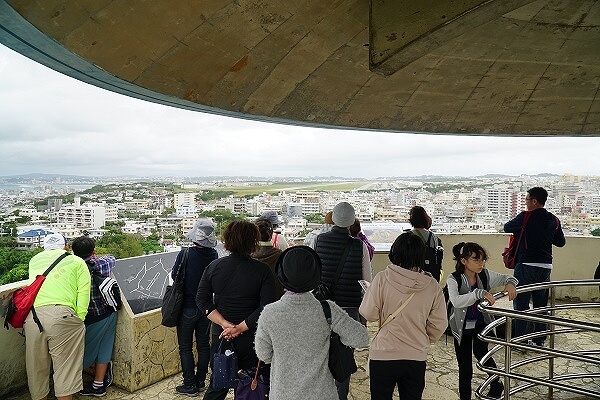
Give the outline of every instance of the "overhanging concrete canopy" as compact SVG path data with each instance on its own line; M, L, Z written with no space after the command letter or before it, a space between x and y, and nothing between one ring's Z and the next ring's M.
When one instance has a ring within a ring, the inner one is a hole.
M35 60L74 77L114 91L171 106L259 120L303 125L372 130L493 135L541 135L600 136L600 1L590 0L419 1L415 0L240 0L234 1L200 0L145 1L137 0L0 0L0 42Z

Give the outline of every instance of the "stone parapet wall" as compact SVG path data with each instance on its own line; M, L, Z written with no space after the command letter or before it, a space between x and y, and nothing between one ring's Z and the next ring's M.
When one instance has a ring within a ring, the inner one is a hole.
M119 321L117 325L117 330L114 351L114 370L115 384L131 392L147 386L179 372L181 370L177 345L176 328L167 328L161 325L161 315L160 310L154 310L133 316L127 305L119 311Z

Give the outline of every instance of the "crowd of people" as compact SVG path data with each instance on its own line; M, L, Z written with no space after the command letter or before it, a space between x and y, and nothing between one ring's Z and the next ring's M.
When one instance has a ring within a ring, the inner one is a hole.
M486 269L487 251L477 243L457 243L452 250L456 270L445 279L452 312L449 316L441 285L443 248L441 240L429 229L433 222L423 207L414 206L408 218L414 229L397 236L388 254L390 264L374 277L371 262L375 250L362 231L353 206L341 201L327 215L318 235L309 236L305 245L290 245L280 230L282 222L276 213L267 213L254 222L236 220L225 226L221 239L229 255L219 258L216 249L215 223L205 218L199 219L187 236L192 245L181 250L172 271L173 278L185 267L183 310L176 328L183 380L174 390L181 395L196 396L204 390L204 400L224 400L230 389L215 387L207 378L213 355L222 341L230 341L237 354L238 368L244 370L256 367L259 360L270 365L270 397L276 400L287 399L344 400L348 399L350 378L337 382L328 368L330 331L338 334L342 343L353 348L369 348L369 378L371 399L391 400L396 389L401 399L421 399L425 386L426 360L429 349L450 326L459 371L458 388L461 400L472 399L473 354L478 361L488 352L487 344L477 336L492 318L478 310L477 305L482 299L494 304L491 288L502 287L517 310L527 310L531 296L534 307L546 306L548 296L545 290L517 295L517 285L549 281L552 267L552 246L565 246L565 240L558 219L544 209L547 193L543 188L532 188L527 193L527 209L505 224L505 231L521 235L528 245L519 247L514 275L497 273ZM69 400L73 394L101 396L112 381L111 361L117 314L104 303L90 277L94 272L108 277L115 263L113 256L97 257L93 240L82 236L72 242L73 254L65 257L43 286L25 325L29 389L34 400L47 398L51 364L54 368L54 391L59 400ZM69 247L61 235L46 237L45 250L30 261L30 278L39 274ZM515 326L518 335L530 334L532 343L543 346L545 326L538 324L531 328L521 321ZM331 320L326 319L323 306L312 292L320 285L327 286ZM490 384L489 397L500 398L504 390L501 380L495 379ZM82 370L93 365L93 383L83 388ZM378 330L370 344L366 322L377 322ZM495 361L490 357L484 365L495 368ZM196 361L193 352L194 338L196 343Z

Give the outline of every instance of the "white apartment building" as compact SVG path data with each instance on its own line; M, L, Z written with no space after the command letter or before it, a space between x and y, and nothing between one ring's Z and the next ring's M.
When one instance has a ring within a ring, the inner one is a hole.
M499 218L509 220L512 216L512 206L513 202L512 198L513 190L511 189L487 189L485 197L485 205L487 210Z
M598 195L590 195L592 196L587 196L584 200L584 205L587 211L588 210L591 214L595 215L600 216L600 196Z
M290 232L297 232L301 231L306 228L307 224L307 223L306 219L302 218L290 218L286 224L286 235Z
M193 218L197 217L198 210L197 209L195 205L196 204L190 204L184 203L186 204L181 204L177 207L176 208L176 215L183 218Z
M36 209L27 207L28 208L20 208L18 209L20 218L21 217L25 217L36 218L40 215Z
M321 196L319 192L313 191L298 191L292 196L296 198L292 200L299 203L305 203L320 204L320 202Z
M246 213L251 216L255 216L259 215L258 208L259 210L259 205L257 201L255 200L250 200L246 202Z
M104 226L106 221L105 217L106 211L104 206L79 206L76 201L76 205L64 206L57 212L57 222L62 223L69 224L77 228L99 228Z
M141 221L137 221L125 220L125 225L121 227L121 231L124 233L129 234L135 234L139 232L143 224Z
M195 205L195 193L191 193L188 192L184 193L178 193L174 194L174 198L173 205L175 209L178 209L180 206L185 205Z
M131 212L142 212L142 213L149 208L149 203L151 203L147 200L134 199L136 200L134 200L126 201L121 204L125 206L125 210Z
M105 222L114 222L118 221L118 207L115 205L103 203L102 205L105 207Z

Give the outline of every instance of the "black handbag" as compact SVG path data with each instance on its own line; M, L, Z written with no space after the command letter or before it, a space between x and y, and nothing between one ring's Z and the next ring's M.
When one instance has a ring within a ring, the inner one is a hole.
M217 350L213 356L213 367L211 383L211 387L216 390L234 388L236 387L238 378L238 365L237 354L232 341L222 338L220 342ZM225 346L222 345L225 341Z
M264 364L259 360L257 366L247 370L242 370L238 371L238 377L239 379L234 392L234 400L263 400L268 399L270 386L270 364Z
M185 271L187 266L188 254L189 248L185 248L178 269L174 282L166 288L161 309L162 317L161 325L168 327L176 327L179 321L183 305L184 287Z
M333 298L333 292L332 288L334 288L340 278L343 267L351 246L352 241L353 237L349 237L339 262L334 278L333 283L331 288L322 282L312 291L312 295L320 301L329 300Z
M354 358L354 349L343 344L338 334L331 330L330 337L329 357L328 366L335 380L339 382L343 382L349 378L353 373L357 371L357 365ZM330 329L332 322L330 304L326 301L320 301L321 305Z

